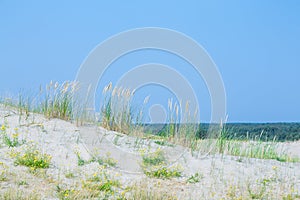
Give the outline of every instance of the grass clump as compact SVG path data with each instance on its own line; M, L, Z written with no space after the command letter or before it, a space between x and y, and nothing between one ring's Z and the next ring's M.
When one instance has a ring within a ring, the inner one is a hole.
M79 88L79 83L72 81L66 81L62 83L51 81L45 88L41 86L38 93L30 96L24 93L20 93L18 99L14 99L1 101L5 106L10 106L15 107L19 110L20 119L22 115L25 115L25 119L27 120L31 112L34 113L39 113L43 114L46 118L57 118L65 120L74 120L78 123L83 123L83 122L91 120L90 116L87 114L89 110L86 105L87 99L83 100L79 100L77 96Z
M21 165L29 167L34 170L38 168L49 168L51 162L52 156L49 155L41 152L35 147L34 146L30 146L26 148L24 153L17 153L15 157L15 164L17 165Z
M190 108L190 103L188 102L182 103L184 102L176 102L172 99L168 99L167 119L166 124L164 128L157 134L161 136L167 141L173 144L178 144L190 148L194 150L195 145L194 145L199 138L197 138L197 134L199 127L197 120L198 112L196 108L193 113L189 110Z
M68 120L72 119L73 115L73 106L72 108L73 98L75 93L77 89L77 83L67 81L61 84L60 83L51 81L46 87L45 94L44 93L45 96L40 105L41 113L43 113L46 117L51 118L58 118L66 120ZM42 89L39 91L42 93Z
M109 130L121 132L127 134L131 134L137 132L143 132L142 119L143 121L143 106L139 109L135 109L132 104L133 104L133 98L134 92L127 88L117 87L113 87L111 82L104 88L103 93L104 98L101 107L101 125ZM149 97L146 97L143 104L147 104Z

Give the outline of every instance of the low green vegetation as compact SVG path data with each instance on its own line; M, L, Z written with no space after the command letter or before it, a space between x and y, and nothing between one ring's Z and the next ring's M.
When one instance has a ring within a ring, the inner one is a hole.
M49 155L45 153L43 153L33 145L28 145L24 150L24 152L20 152L12 153L12 155L15 159L15 164L18 165L23 165L29 167L34 170L40 168L49 168L51 162L52 156Z
M87 163L84 159L83 160L79 152L77 150L75 153L77 157L77 162L78 166L82 166Z
M277 160L281 162L296 162L300 161L299 158L293 157L288 155L283 147L280 147L280 143L277 142L275 137L272 141L265 142L260 139L264 136L262 134L258 137L252 140L249 139L245 140L240 140L230 139L229 136L230 134L224 126L217 140L216 144L216 148L215 152L225 154L242 157L254 158L263 159L272 159Z
M129 193L130 194L128 199L131 200L178 200L178 198L173 194L169 191L165 191L160 189L160 185L158 185L152 188L149 188L149 186L146 181L133 186Z
M141 166L145 174L150 177L158 178L163 179L167 179L175 177L179 177L182 176L182 171L180 167L176 165L177 166L168 166L168 164L165 158L161 149L157 149L155 152L146 154L142 152L142 161Z
M92 158L92 162L93 160L97 162L101 165L109 166L111 167L115 167L117 164L117 160L115 160L115 159L111 157L110 153L106 153L106 155L102 157L100 156L94 156L96 157Z
M142 164L145 166L154 166L164 164L166 163L166 159L163 154L163 151L161 149L157 149L155 152L147 154L144 154L142 157Z
M2 125L0 129L0 139L1 137L4 144L5 145L9 147L15 147L20 146L25 143L25 140L21 140L19 137L20 133L18 132L18 128L16 128L14 129L14 133L8 133L7 129L9 128L7 124L6 123Z
M120 182L114 178L108 173L107 172L105 168L101 167L100 167L98 171L91 175L89 175L83 180L81 182L80 186L74 187L66 187L62 185L58 185L56 186L56 190L58 198L62 200L85 199L109 199L113 197L115 197L112 199L123 199L122 196L122 190Z
M0 162L0 182L5 181L8 179L8 166L2 162Z
M0 193L0 199L7 200L38 200L42 199L42 195L37 193L36 191L26 192L25 192L21 189L12 188L8 188L7 190L2 193Z
M117 165L117 160L116 160L113 158L111 156L109 152L107 152L105 156L94 155L91 159L87 160L85 160L81 157L79 152L77 150L75 153L77 156L77 162L78 166L82 166L89 163L94 162L96 162L100 164L100 165L114 167Z
M192 184L200 182L200 181L203 177L203 175L201 175L201 174L197 172L198 173L196 173L193 175L192 175L189 177L188 178L186 181L187 183L191 183Z

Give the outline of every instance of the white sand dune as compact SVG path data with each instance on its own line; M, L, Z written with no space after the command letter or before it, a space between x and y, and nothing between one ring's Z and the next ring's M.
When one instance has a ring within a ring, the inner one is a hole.
M146 182L150 188L160 182L159 189L174 195L181 199L231 199L231 192L235 191L237 198L243 191L247 194L248 186L258 191L262 180L267 180L268 184L266 191L275 197L282 197L289 194L300 194L300 163L287 163L274 160L264 160L222 155L211 155L199 158L193 157L189 149L179 146L162 146L149 139L142 139L103 129L94 125L87 125L78 127L70 122L57 119L47 119L43 116L38 114L30 114L28 118L20 115L13 109L0 106L0 125L6 124L8 133L13 133L18 127L19 138L27 141L23 145L16 147L8 147L0 142L0 162L6 166L6 179L0 182L0 194L11 188L18 188L22 190L39 192L43 199L58 199L55 189L56 184L61 184L67 187L75 186L83 177L96 172L101 165L96 162L91 162L79 167L76 153L80 153L80 157L84 160L89 160L94 156L104 157L108 154L117 161L117 165L106 168L110 173L116 176L125 187L142 182ZM181 166L183 172L181 177L167 180L160 180L147 177L143 172L141 165L142 160L141 151L153 152L159 148L163 150L170 166L174 165ZM13 151L23 151L26 145L34 143L42 151L52 156L51 165L45 172L44 177L37 176L28 172L28 168L24 166L15 166L13 158L9 155ZM290 154L300 157L300 142L291 142L281 144ZM202 176L199 182L192 184L186 182L187 178L197 173ZM73 178L68 178L64 175L71 172L75 174ZM26 186L18 184L23 180L27 182Z

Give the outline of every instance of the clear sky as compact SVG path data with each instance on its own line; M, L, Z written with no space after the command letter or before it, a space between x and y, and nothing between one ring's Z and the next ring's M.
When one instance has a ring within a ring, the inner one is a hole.
M80 65L92 49L107 38L120 32L135 28L146 27L161 27L176 30L189 36L203 46L210 55L218 67L225 85L227 97L227 113L231 122L261 122L300 121L300 1L198 1L136 1L70 1L26 1L0 0L0 67L1 71L0 86L1 93L15 93L22 89L33 89L52 80L62 81L74 79ZM140 61L134 64L146 63L160 58L165 61L168 56L151 52L143 56L137 55L128 57L118 61L120 65L128 65L135 59ZM204 120L209 118L207 109L203 108ZM203 100L204 105L209 104L209 100ZM210 98L204 93L203 99ZM111 74L119 72L116 68ZM178 62L174 60L171 65Z

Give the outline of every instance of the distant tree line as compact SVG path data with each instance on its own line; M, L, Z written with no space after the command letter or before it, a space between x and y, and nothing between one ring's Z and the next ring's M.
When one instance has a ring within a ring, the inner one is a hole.
M229 139L236 139L241 140L252 139L266 141L276 140L277 141L296 141L300 140L300 123L226 123L223 127L222 137ZM213 127L213 130L219 130L214 132L213 133L214 137L218 136L220 133L219 129L220 125L213 125L206 123L201 123L196 133L198 138L207 138L209 134L208 129ZM144 126L147 132L153 134L164 136L167 131L166 124L145 124Z
M231 139L257 139L265 141L275 140L278 141L295 141L300 140L300 123L227 123L224 127L224 134L226 138ZM203 138L207 137L208 127L209 129L209 124L200 124L197 134L199 138Z

